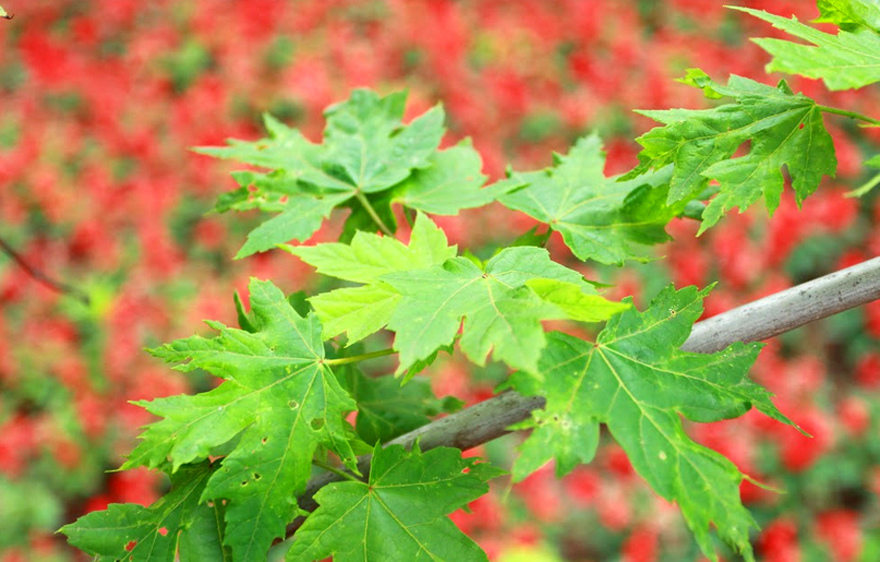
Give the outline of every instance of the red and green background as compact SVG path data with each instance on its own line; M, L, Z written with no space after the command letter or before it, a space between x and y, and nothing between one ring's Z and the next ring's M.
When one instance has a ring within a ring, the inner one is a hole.
M206 214L217 195L234 187L228 172L236 166L197 155L187 147L221 144L228 137L262 137L260 115L267 111L319 140L323 109L357 87L409 91L411 116L441 101L448 115L447 145L469 136L484 158L484 173L500 178L509 163L518 169L542 168L580 136L596 130L606 143L608 174L626 171L637 162L635 138L653 125L631 110L707 106L700 91L673 81L696 65L721 82L732 72L773 84L782 77L763 72L769 57L746 38L777 33L762 23L704 0L360 0L237 1L31 0L3 5L15 18L0 24L0 234L33 265L89 294L90 305L46 289L6 256L0 256L0 562L83 560L54 533L58 527L109 502L152 503L168 483L148 471L114 472L150 415L128 402L209 388L209 378L173 372L141 350L206 329L202 318L235 324L234 290L245 296L248 277L271 278L287 292L322 288L312 270L287 253L270 252L234 262L231 257L262 216ZM765 347L752 375L778 395L776 403L814 438L757 417L690 427L697 440L729 456L750 476L785 491L782 495L745 483L741 494L763 529L754 539L762 561L878 561L880 551L880 302L778 337ZM633 295L641 306L666 283L706 285L720 281L706 302L707 316L880 254L880 196L850 199L843 194L871 177L860 163L879 152L880 131L829 120L840 169L799 211L789 196L770 221L761 208L730 216L697 240L691 220L671 225L675 241L657 250L667 259L623 269L577 266L588 275L617 283L610 296ZM505 480L453 519L497 561L685 561L702 559L675 507L657 498L633 472L621 449L608 441L592 464L557 482L551 465L511 488ZM507 242L534 224L498 206L437 219L454 243L476 250ZM474 371L463 359L446 357L429 372L436 391L474 402L490 397L499 373ZM787 77L793 87L821 102L879 117L877 89L829 94L819 82ZM758 0L737 3L808 21L818 15L811 1ZM473 451L506 467L520 438L514 434ZM556 256L576 263L555 237L549 244ZM333 220L316 237L331 240L339 230Z

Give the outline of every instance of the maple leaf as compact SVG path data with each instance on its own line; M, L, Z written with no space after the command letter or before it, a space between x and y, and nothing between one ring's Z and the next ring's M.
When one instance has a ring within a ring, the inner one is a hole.
M443 135L443 110L438 105L407 125L401 123L407 93L401 92L382 97L368 90L355 90L347 101L330 107L324 112L327 120L323 144L310 143L299 131L288 127L269 115L263 118L270 137L252 142L229 139L227 147L197 148L196 152L274 170L270 173L239 172L235 177L241 187L219 199L216 211L256 208L282 212L250 233L246 242L236 257L240 258L292 240L306 241L337 206L350 203L357 212L349 219L355 222L363 220L368 195L382 192L403 181L415 170L433 165L431 159Z
M449 246L444 232L426 216L418 213L408 246L393 238L359 231L349 244L333 243L283 248L316 268L318 273L366 285L339 289L317 295L309 299L323 325L326 340L347 331L349 345L383 328L387 323L401 298L401 294L379 278L385 274L438 265L455 256L456 246Z
M287 554L287 560L304 562L323 559L330 556L337 562L383 562L393 560L420 561L424 560L487 561L486 554L453 524L447 515L488 492L487 481L504 472L472 458L462 459L460 450L449 448L436 448L423 453L415 446L411 452L396 444L387 448L376 447L373 456L369 482L347 481L329 484L317 492L315 499L319 505L296 533L293 545Z
M782 167L788 167L798 205L815 190L823 175L834 176L836 169L833 142L824 126L820 107L811 99L801 94L794 95L784 81L774 88L733 74L726 86L714 82L698 69L691 69L684 81L701 88L712 96L733 97L736 103L705 110L676 109L638 112L666 125L653 129L636 140L644 147L639 156L641 164L623 178L632 179L649 170L674 164L668 197L668 203L691 200L706 187L712 178L719 182L718 193L702 213L701 233L716 223L725 212L736 206L742 211L762 196L771 215L780 203L784 182ZM747 156L732 158L737 149L747 141L751 143Z
M359 406L355 428L360 438L367 443L374 444L378 442L383 443L428 423L432 417L441 413L449 413L459 410L463 404L460 400L448 396L443 399L435 397L428 379L416 379L402 386L401 380L393 376L369 377L355 367L346 371L347 388Z
M110 504L106 510L92 512L61 528L59 532L64 533L72 545L94 556L100 561L133 560L147 560L155 562L173 562L178 554L181 562L193 562L201 560L226 560L229 553L223 548L218 521L222 521L224 508L220 502L207 503L199 499L212 472L208 463L184 467L171 476L172 490L149 507L136 504Z
M481 188L487 178L481 173L482 163L479 153L471 146L470 140L466 140L451 148L433 154L430 167L417 170L392 190L392 202L398 202L410 208L438 215L456 215L461 209L474 208L489 204L501 195L520 186L520 182L503 180L485 188Z
M554 154L555 165L543 171L514 175L527 186L500 197L500 201L509 208L520 211L548 224L550 228L561 233L566 244L578 258L585 261L591 259L610 264L621 264L627 259L647 260L647 246L671 240L665 230L665 225L684 209L666 206L664 201L666 192L663 188L669 179L669 170L629 182L617 182L604 176L603 170L605 161L600 139L595 134L580 139L567 155ZM647 207L647 213L633 213L633 209ZM651 206L642 205L645 198L652 198ZM655 196L656 192L662 193L660 199Z
M569 472L576 464L592 460L599 438L599 423L604 423L626 452L635 470L665 499L677 502L705 555L715 558L709 530L713 523L723 539L748 558L753 559L747 533L756 524L741 503L738 490L744 475L725 457L692 441L682 427L681 416L703 423L738 417L754 407L774 419L794 425L772 405L769 392L748 379L747 373L762 345L737 343L715 354L701 354L679 351L702 312L702 299L709 290L698 291L693 286L675 292L670 286L659 294L644 313L631 308L612 318L593 344L561 333L551 333L537 370L533 373L519 372L511 376L509 384L523 394L546 396L546 407L517 428L536 428L521 448L513 469L514 480L520 480L554 457L559 475Z
M817 0L817 6L822 16L813 21L831 23L847 30L854 30L862 26L871 28L876 31L880 31L880 5L874 0Z
M147 427L123 468L142 466L177 471L182 465L225 453L221 466L209 480L202 498L227 500L225 544L231 546L237 560L265 560L265 553L275 538L283 536L285 526L300 512L294 497L303 491L310 476L312 457L319 444L330 448L353 469L357 463L350 444L355 434L343 417L357 406L325 364L320 322L314 315L304 318L298 315L278 288L270 282L250 281L251 317L247 320L254 332L230 328L216 322L208 323L221 334L211 340L197 336L180 340L149 351L168 362L181 362L180 370L204 369L227 380L215 389L195 396L175 396L137 403L164 419Z
M830 90L857 89L880 80L880 36L876 28L862 27L866 25L876 26L880 15L876 4L869 5L863 2L837 2L837 7L827 2L823 21L840 22L845 28L836 35L825 33L803 24L793 17L789 19L759 10L737 7L732 8L745 12L770 23L776 28L809 42L811 45L798 44L776 38L756 38L751 40L773 56L772 60L767 66L767 72L779 71L823 80Z
M452 344L464 320L460 345L463 352L476 364L483 365L491 350L493 359L503 361L512 367L530 370L536 368L539 354L546 343L541 320L571 318L573 308L584 307L582 314L605 319L627 306L604 300L579 273L553 262L545 249L532 247L506 248L484 264L478 264L465 257L452 258L437 266L383 275L381 279L403 295L388 323L388 328L395 332L394 349L399 352L400 365L397 373L405 372L411 365L435 352L438 348ZM566 284L556 291L552 285L559 282L575 285L579 290L576 299L569 302L569 309L560 306L560 297L570 289ZM529 280L547 280L540 288L541 293L552 296L546 300L528 285Z

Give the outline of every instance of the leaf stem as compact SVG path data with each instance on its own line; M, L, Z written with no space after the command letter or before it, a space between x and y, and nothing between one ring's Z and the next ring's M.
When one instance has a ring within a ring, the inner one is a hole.
M870 180L854 190L848 192L844 194L845 197L850 198L857 197L861 197L869 192L880 183L880 174L877 174Z
M316 466L334 474L341 478L349 480L354 482L363 483L363 482L347 472L339 469L322 461L316 459L312 459L312 464Z
M329 365L339 365L363 361L368 359L390 355L396 352L394 350L389 348L373 352L351 356L332 359L325 359L322 364Z
M876 126L880 126L880 120L872 118L862 114L854 112L817 104L818 109L823 112L839 115L863 121Z
M387 236L393 237L393 233L387 226L370 203L365 195L361 191L357 191L355 195L358 200L383 233Z

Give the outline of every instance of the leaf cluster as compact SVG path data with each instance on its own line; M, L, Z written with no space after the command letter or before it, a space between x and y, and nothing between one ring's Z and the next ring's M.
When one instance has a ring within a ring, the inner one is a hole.
M681 352L708 290L666 288L641 312L629 300L610 302L580 271L556 262L543 246L555 231L580 261L619 265L653 259L652 246L669 240L666 225L679 218L702 220L701 233L735 206L743 210L762 197L771 213L779 204L787 170L798 204L816 190L823 176L834 176L837 161L822 115L833 111L780 83L774 87L734 75L725 86L694 68L683 81L726 103L708 109L641 112L662 124L640 137L639 165L623 177L606 177L600 138L588 134L545 170L516 172L486 187L479 156L467 140L440 151L444 110L439 106L404 124L405 92L381 96L363 89L327 110L323 143L315 143L269 115L264 118L269 137L197 151L252 167L232 174L239 187L219 198L216 211L259 209L276 215L252 230L237 258L280 246L337 283L332 289L297 301L269 281L251 280L248 310L238 298L239 328L208 321L217 336L184 338L149 351L184 372L205 371L219 378L219 385L205 392L137 402L160 419L146 428L122 468L146 467L170 474L172 490L152 506L112 505L62 528L72 544L102 560L262 560L296 517L306 517L287 549L287 560L486 560L485 554L446 517L488 491L487 481L504 472L452 448L408 449L387 442L462 406L455 397L435 398L427 378L416 376L442 353L460 353L479 367L496 360L514 371L503 386L525 395L544 397L547 406L513 429L530 430L513 465L512 479L521 480L552 459L560 476L593 459L603 424L626 452L636 471L663 497L678 504L703 553L715 559L711 529L747 559L753 559L748 532L757 525L738 497L744 474L725 457L690 440L681 421L710 422L742 416L753 407L782 423L795 425L772 405L769 393L747 377L761 346L739 343L712 355ZM841 26L840 34L828 37L793 20L744 9L812 43L811 47L764 39L760 44L774 54L774 68L822 78L832 87L856 87L874 79L867 61L879 18L872 4L853 0L820 1L823 19ZM495 202L544 223L483 260L452 245L429 215L449 215ZM337 242L302 245L309 240L336 209L347 209L343 234ZM547 320L606 324L594 339L584 339L544 329ZM313 497L320 507L310 514L298 504L313 476L323 470L342 480L324 487ZM362 368L361 361L394 354L397 366L381 373ZM408 239L397 234L401 216L411 223ZM850 52L858 39L861 58ZM376 349L391 337L390 349Z

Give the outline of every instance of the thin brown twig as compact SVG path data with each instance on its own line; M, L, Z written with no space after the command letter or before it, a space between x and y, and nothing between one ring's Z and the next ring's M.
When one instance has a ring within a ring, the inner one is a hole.
M58 293L70 295L78 299L87 305L91 302L88 295L79 289L71 285L52 278L33 266L22 256L0 235L0 249L6 254L33 279L50 289Z

